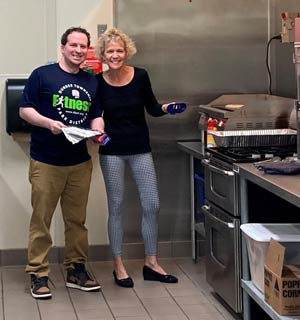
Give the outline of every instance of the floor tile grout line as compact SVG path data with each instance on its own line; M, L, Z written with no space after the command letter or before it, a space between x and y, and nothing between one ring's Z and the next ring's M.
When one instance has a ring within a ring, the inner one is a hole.
M79 319L76 308L75 307L75 306L70 293L70 289L66 287L66 288L70 302L72 306L73 310L77 320L79 320ZM61 274L62 274L63 279L66 283L66 280L64 272L64 267L63 269L62 265L59 265L59 269Z
M182 312L186 318L187 320L191 320L190 319L179 304L178 304L176 300L172 295L169 290L165 287L163 288L166 290L170 297L172 299ZM194 286L200 289L198 283L191 279L180 266L177 262L175 258L173 261L178 268L184 273ZM142 300L139 296L135 289L133 287L132 291L133 290L136 296L141 303L143 307L151 319L153 320L153 318L147 308L144 304ZM215 310L219 313L220 313L219 310ZM201 293L203 293L201 289ZM222 313L221 315L223 316ZM139 260L138 258L137 260ZM104 293L103 294L104 296ZM108 305L108 302L107 303Z
M32 298L34 297L31 298L35 299L36 307L37 305L37 309L39 316L40 320L42 320L42 315L39 304L39 299ZM30 278L29 287L29 292L31 295L31 278L30 274L28 274Z
M2 312L3 316L3 320L7 319L6 318L5 305L5 288L3 278L3 270L1 267L1 283L2 301L2 308L3 308ZM42 320L42 315L40 311L38 300L33 298L35 301L35 302L37 309L38 315L40 320ZM31 295L31 280L29 283L29 292Z
M199 285L195 280L191 279L191 278L184 270L177 261L175 258L174 262L178 268L182 271L195 287L195 288L199 289L200 293L205 295L205 294L199 286ZM167 287L166 289L171 296L174 301L186 316L188 320L189 319L190 319L189 317L179 304L178 304L176 300L171 293L171 291L170 293ZM224 316L221 313L222 317ZM218 309L217 311L220 313Z
M198 285L197 281L193 280L185 271L180 265L181 264L178 264L177 260L174 260L174 262L177 266L185 275L193 284L195 287L199 288L199 283ZM201 293L203 292L200 288Z
M100 289L100 291L106 304L106 305L110 312L114 320L116 320L116 318L112 310L112 309L109 304L106 297L105 296L104 292ZM100 281L97 278L95 275L95 273L94 273L92 265L88 264L90 269L92 272L93 277L98 281ZM101 286L101 283L99 282L100 284Z
M42 320L42 316L39 304L39 300L34 298L33 299L37 300L35 301L37 308L37 309L39 316L40 320Z
M3 272L1 269L1 286L2 302L2 310L3 320L5 320L5 316L4 301L4 292L3 277Z
M178 303L175 298L168 289L169 288L165 288L168 293L171 297L175 303L183 313L186 317L189 320L191 319L189 317L183 309ZM179 264L178 264L176 260L174 260L174 262L179 269L185 274L185 273L181 268ZM194 284L192 280L190 278L189 280Z
M135 289L134 288L132 289L135 293L135 294L143 307L148 315L149 315L150 319L153 320L152 316L151 315L151 314L147 308L144 304L142 300L139 296Z
M188 319L186 320L190 320L190 319L189 317L183 309L178 303L174 297L168 289L169 288L165 288L168 293L172 299L179 308L183 313L186 317Z
M192 259L180 259L174 258L171 264L173 268L177 268L177 272L182 275L182 279L179 279L179 290L190 288L185 295L198 295L200 299L191 304L208 304L210 310L205 310L205 314L208 312L223 320L238 320L225 307L213 293L213 289L205 282L205 274L204 261L199 261L199 265L193 263ZM101 291L95 298L91 310L96 310L94 304L101 303L106 310L108 319L114 320L123 318L130 319L128 316L115 310L110 298L110 290L111 286L116 286L112 277L110 282L107 278L108 266L105 264L94 264L94 262L105 262L103 261L92 261L87 263L91 271L91 275L96 279L106 281L104 286ZM18 266L12 268L0 268L0 281L2 296L2 312L0 312L3 316L2 320L9 320L11 313L11 300L12 296L11 291L19 288L20 281L23 282ZM178 299L177 290L174 291L172 286L164 285L161 288L165 291L170 300L171 305L175 302L178 308L173 305L173 311L181 319L189 320L193 318L194 310L186 307L185 300ZM152 320L157 319L156 310L151 307L144 298L143 291L140 292L138 285L131 290L132 298L136 300L136 304L140 309L139 317L143 313L145 318ZM72 319L83 320L85 316L81 314L81 304L78 304L77 297L77 293L73 294L73 289L63 288L64 294L63 302L69 304ZM35 299L30 310L35 313L36 319L42 320L48 317L48 306L44 307L40 302ZM62 264L55 264L56 276L55 280L65 282L65 273ZM31 298L26 288L24 293L26 295L24 302ZM141 265L133 263L133 270ZM125 303L127 294L124 294ZM134 259L134 261L139 261L142 259ZM13 272L3 270L10 269ZM89 297L86 303L89 304ZM185 284L189 285L186 288ZM120 297L121 301L124 298ZM61 272L63 276L61 279ZM197 311L195 315L197 318Z
M206 294L196 281L192 279L191 278L178 263L176 259L174 261L175 263L179 268L187 277L200 292L205 296ZM209 299L208 299L210 303L214 308L217 312L218 313L226 320L224 316L220 310L219 310L214 302Z

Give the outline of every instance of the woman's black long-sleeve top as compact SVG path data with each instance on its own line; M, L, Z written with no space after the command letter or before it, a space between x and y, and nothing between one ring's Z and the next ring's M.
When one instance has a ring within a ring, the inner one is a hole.
M131 82L123 86L113 86L107 83L104 79L102 73L97 75L99 87L100 105L103 110L103 117L105 124L105 131L112 140L105 146L100 146L99 153L109 155L127 155L151 152L149 132L145 117L145 109L151 116L158 117L167 114L161 110L162 105L158 103L153 93L150 80L147 72L145 69L134 67L134 76Z

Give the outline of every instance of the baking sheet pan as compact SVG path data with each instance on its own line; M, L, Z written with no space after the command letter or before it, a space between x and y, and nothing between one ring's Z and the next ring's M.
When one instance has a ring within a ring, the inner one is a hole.
M248 130L216 131L212 131L211 133L217 146L224 147L247 147L280 146L285 146L295 145L297 141L297 131L292 129L264 129L260 130Z

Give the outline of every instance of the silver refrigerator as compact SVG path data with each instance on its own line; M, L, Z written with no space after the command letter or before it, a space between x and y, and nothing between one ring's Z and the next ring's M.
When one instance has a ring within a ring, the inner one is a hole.
M159 221L159 242L187 243L191 240L189 162L189 156L178 149L176 142L184 140L199 140L198 120L197 105L206 104L223 93L261 93L267 91L267 75L265 71L265 52L268 35L268 0L208 0L114 0L114 13L115 25L130 35L135 41L138 52L129 63L148 69L153 89L159 102L184 101L189 106L184 114L173 116L169 115L159 118L147 117L150 131L153 154L158 176L161 202L161 209ZM127 180L127 199L125 205L127 218L123 219L126 227L124 242L141 242L140 227L140 208L135 186L128 175ZM192 254L187 250L186 256Z

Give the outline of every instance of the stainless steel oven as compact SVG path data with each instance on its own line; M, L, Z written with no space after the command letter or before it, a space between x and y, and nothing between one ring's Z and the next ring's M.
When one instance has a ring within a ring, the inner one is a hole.
M207 281L218 295L237 313L242 313L242 293L240 284L241 278L241 262L240 239L240 220L238 207L238 178L236 174L233 170L233 165L213 157L202 161L205 172L205 187L206 203L202 208L205 215L206 249L206 277Z
M205 170L205 191L206 197L210 202L215 203L226 211L230 212L231 214L235 214L235 196L236 192L235 181L235 175L233 171L233 166L225 162L215 158L211 158L209 159L204 159L202 162L204 166Z
M200 105L198 108L200 116L199 123L199 129L206 145L209 120L213 118L219 137L210 132L215 138L216 147L207 148L208 156L203 160L206 202L202 209L205 215L206 249L206 274L207 280L217 294L237 313L242 312L240 279L241 275L240 225L239 182L238 174L233 171L233 164L239 162L247 162L262 161L277 156L284 157L293 155L295 148L292 140L289 148L282 144L281 139L271 139L271 136L265 137L271 129L287 129L293 118L291 111L294 109L294 99L262 94L238 94L236 95L222 95L207 105ZM249 134L244 134L246 130L251 130ZM256 136L258 130L260 137ZM264 143L266 138L269 143Z
M206 204L202 207L205 217L206 249L206 277L208 282L219 296L237 313L242 313L241 266L242 262L241 251L240 224L239 185L239 176L233 169L233 164L239 162L251 162L265 160L277 156L284 157L293 155L295 151L295 146L289 148L285 147L251 148L207 148L209 156L201 161L204 167Z

